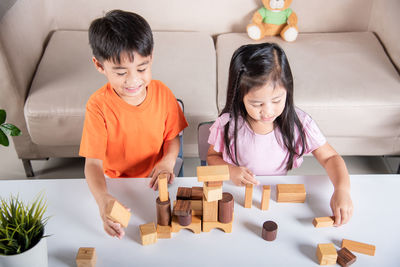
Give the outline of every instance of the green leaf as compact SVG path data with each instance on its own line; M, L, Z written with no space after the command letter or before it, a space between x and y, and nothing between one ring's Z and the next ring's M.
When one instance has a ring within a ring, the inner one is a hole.
M0 125L0 127L3 131L5 133L12 136L20 136L21 134L21 132L19 128L12 124L8 123L3 123L5 124Z
M0 109L0 124L3 124L5 122L6 118L6 111L2 109Z
M0 129L0 144L4 146L9 146L9 142L8 138L1 128Z

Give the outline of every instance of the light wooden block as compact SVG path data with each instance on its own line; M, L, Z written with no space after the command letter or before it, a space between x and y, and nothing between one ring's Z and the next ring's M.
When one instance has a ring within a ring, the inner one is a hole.
M191 224L187 225L188 226L183 226L179 224L177 216L173 216L171 226L171 230L173 233L177 233L178 232L182 229L188 229L192 231L193 233L197 234L201 233L201 222L202 224L201 218L200 216L194 215L192 213L192 220Z
M221 199L222 199L222 186L216 187L209 187L204 184L203 188L203 192L205 197L207 201L217 201Z
M306 198L306 193L305 189L304 184L278 184L277 187L277 202L301 203L304 203Z
M153 222L151 223L144 224L139 226L140 230L142 245L146 245L153 244L157 242L157 231L155 226Z
M232 231L232 227L233 219L231 222L227 223L222 223L218 221L212 222L203 221L203 225L202 223L203 228L203 232L210 232L212 229L217 228L222 230L226 233L231 233Z
M158 176L158 184L159 198L161 202L168 201L169 197L168 188L168 174L162 173Z
M216 201L208 202L203 196L203 221L209 222L212 221L218 221L218 201Z
M192 210L192 216L195 215L202 216L203 214L203 210Z
M245 203L244 207L247 208L251 208L252 206L252 202L253 188L253 184L246 184L245 189Z
M191 200L190 203L191 201L191 205L192 211L197 210L197 211L200 210L202 211L203 207L203 201L201 200Z
M114 200L108 203L106 210L106 216L111 220L120 224L121 224L122 227L126 228L128 225L131 215L131 213L122 205L118 202L118 201Z
M376 247L373 245L368 244L354 241L343 239L342 244L342 248L345 247L349 250L352 251L357 252L368 255L373 256L375 255L375 251Z
M337 252L334 246L334 244L330 243L326 244L318 244L317 249L316 256L317 254L318 261L320 265L335 265L337 260Z
M262 195L261 206L261 210L268 210L269 208L269 202L271 191L270 185L264 185L263 188Z
M313 224L316 228L325 227L332 227L334 223L334 216L330 216L332 217L318 217L314 218L313 223Z
M198 181L201 182L218 181L222 181L229 180L229 170L228 165L214 165L212 166L198 166L197 169L197 173Z
M77 267L95 267L97 259L95 248L94 248L83 247L79 248L76 258L76 261Z
M171 238L172 232L171 226L167 225L166 226L158 225L157 223L157 239L167 239Z

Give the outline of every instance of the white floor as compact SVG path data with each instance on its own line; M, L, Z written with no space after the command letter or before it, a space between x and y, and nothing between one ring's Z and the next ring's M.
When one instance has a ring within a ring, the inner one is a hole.
M35 174L35 178L42 179L82 178L84 177L83 167L84 165L84 159L80 158L51 158L48 160L36 160L32 161L33 170ZM374 156L368 157L346 156L344 158L350 174L385 174L396 173L400 159L399 157L384 157ZM18 158L11 142L10 147L0 146L0 179L26 179L22 161ZM311 156L306 158L300 168L290 171L288 175L316 175L325 174L324 170L314 158ZM184 158L184 176L191 177L196 176L196 167L200 165L200 158Z

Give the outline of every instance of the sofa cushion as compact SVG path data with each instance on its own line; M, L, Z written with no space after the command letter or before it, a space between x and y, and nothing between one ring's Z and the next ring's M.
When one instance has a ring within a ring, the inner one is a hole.
M376 153L386 152L385 154L395 153L395 143L399 143L400 127L400 77L390 61L375 35L370 32L355 32L353 33L338 33L300 34L297 40L293 43L288 43L277 37L264 38L263 42L276 42L285 50L294 75L294 90L295 104L311 115L318 124L324 134L328 137L328 141L334 138L365 138L385 140L384 144L385 148L379 151L372 149ZM218 106L220 111L224 107L226 99L226 91L230 59L235 49L244 44L256 43L248 38L246 34L224 34L217 37L218 95ZM342 147L340 153L345 154L354 154L356 150L350 147Z
M42 145L79 145L84 121L85 105L90 95L107 82L105 77L96 71L91 60L92 55L86 31L56 31L51 38L40 63L25 104L25 115L30 135L34 143ZM215 48L211 37L203 33L187 32L154 32L155 42L153 68L153 79L161 80L170 88L177 98L182 99L185 105L185 115L190 125L185 131L184 140L188 153L196 154L197 150L196 133L197 124L201 121L214 119L217 113L216 100L216 70Z

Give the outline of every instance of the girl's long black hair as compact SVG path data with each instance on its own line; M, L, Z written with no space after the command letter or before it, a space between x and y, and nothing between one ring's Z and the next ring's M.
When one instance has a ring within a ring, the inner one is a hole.
M229 130L230 128L230 121L225 125L224 138L225 147L231 160L237 165L239 165L237 154L237 144L238 118L242 117L245 121L247 117L247 112L244 105L243 97L251 90L262 86L270 82L274 87L278 85L284 87L287 92L285 107L281 115L276 118L273 125L281 131L283 142L289 153L289 157L286 168L287 171L292 169L295 155L301 156L304 154L306 143L303 127L296 113L293 98L293 78L287 58L284 52L280 46L274 43L263 43L261 44L252 44L242 46L235 51L230 62L226 104L220 115L224 113L229 113L234 122L233 129L234 147L233 156L229 148L230 142ZM295 126L299 133L301 149L300 153L296 152Z

